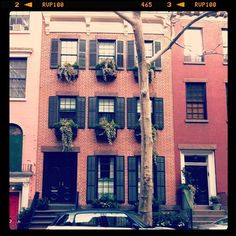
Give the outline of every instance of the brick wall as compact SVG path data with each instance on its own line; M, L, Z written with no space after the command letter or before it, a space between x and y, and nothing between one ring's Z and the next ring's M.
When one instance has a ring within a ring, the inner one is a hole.
M81 150L78 154L77 185L77 190L80 194L80 205L86 205L86 188L87 166L87 156L92 155L96 152L115 152L125 157L125 205L128 201L128 177L127 168L128 164L127 157L141 152L140 148L140 144L135 141L133 130L127 129L126 102L125 103L125 129L119 129L117 138L112 145L100 143L96 141L95 133L94 129L88 129L88 97L93 96L97 93L117 93L119 97L131 97L139 95L139 88L133 77L133 73L126 70L127 56L126 41L134 39L132 35L116 34L92 34L88 35L81 33L55 33L45 34L45 26L43 26L42 49L41 72L40 83L39 126L38 149L36 187L36 191L42 192L43 164L43 153L40 148L43 146L59 146L62 144L56 140L53 129L48 129L48 104L49 96L55 96L58 91L67 91L79 93L79 96L86 96L86 118L85 129L78 129L78 135L73 144ZM165 156L166 174L166 204L175 205L175 194L176 196L175 179L174 152L173 138L172 97L172 86L171 73L170 52L167 52L162 58L162 72L156 72L155 80L150 84L150 94L164 98L164 129L158 133L158 139L157 143L158 151L158 155ZM60 38L62 37L86 39L86 70L80 70L78 80L71 84L60 83L57 78L57 69L50 69L50 44L52 38ZM117 39L125 41L124 50L124 65L125 71L118 71L117 79L113 82L105 84L97 81L95 74L95 70L88 70L89 62L89 40L98 38L105 39ZM146 39L151 40L156 40L161 39L163 47L166 42L163 36L146 35Z

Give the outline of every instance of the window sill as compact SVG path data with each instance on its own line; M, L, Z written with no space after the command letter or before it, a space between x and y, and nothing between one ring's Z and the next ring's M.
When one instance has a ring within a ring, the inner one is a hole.
M29 31L16 31L10 30L10 34L29 34L32 32L28 30Z
M197 120L191 119L185 119L185 122L188 123L207 123L210 121L206 119L204 120L199 120L195 119Z
M13 102L26 102L26 98L10 98L10 101Z
M223 65L228 66L228 62L223 62Z
M183 64L190 65L206 65L206 62L185 62L184 60Z

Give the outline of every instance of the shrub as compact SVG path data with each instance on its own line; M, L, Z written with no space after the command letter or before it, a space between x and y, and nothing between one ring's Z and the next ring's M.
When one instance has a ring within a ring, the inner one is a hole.
M48 198L40 198L42 199L38 199L36 206L36 209L40 210L44 210L48 209L49 205L48 206L49 203Z
M95 208L118 208L118 205L115 199L115 197L112 197L107 194L104 194L101 198L97 199L92 202L92 206Z

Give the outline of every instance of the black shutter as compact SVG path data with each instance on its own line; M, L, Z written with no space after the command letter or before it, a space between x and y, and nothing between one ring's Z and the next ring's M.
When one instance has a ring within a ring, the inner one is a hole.
M77 128L85 128L85 97L77 97L77 111L76 109L77 115L77 123L79 127Z
M161 57L154 62L155 70L161 70ZM155 49L155 53L156 53L161 50L161 43L157 41L153 42L155 43L154 47Z
M157 127L157 129L162 130L164 127L164 113L163 98L159 98L155 97L152 99L153 109L153 120L152 118L153 125Z
M125 99L122 97L117 97L116 100L116 104L115 121L118 126L119 124L119 128L123 129L125 126Z
M127 44L127 69L130 70L135 66L135 58L134 45L134 41L132 40L133 41L128 41Z
M127 128L130 129L135 129L138 124L137 113L137 98L127 98Z
M97 41L95 40L90 40L89 43L89 68L93 68L93 70L96 66L97 62Z
M79 45L78 50L79 50L78 53L78 59L79 69L85 69L86 67L86 40L84 40L80 39L78 42Z
M97 122L97 97L89 97L88 100L88 128L95 128L97 124L98 120Z
M59 44L60 40L58 39L51 39L51 51L50 64L50 68L53 69L58 68L59 62Z
M115 179L115 184L116 192L115 190L116 198L117 202L122 203L124 202L125 193L124 190L124 157L122 156L116 156L115 161L115 166L116 170Z
M59 122L58 121L58 97L56 96L49 96L49 102L48 123L48 127L50 128L54 128L55 123Z
M154 196L161 204L165 204L166 200L165 189L165 157L161 156L159 156L155 158L157 159L155 160L154 161L153 167L154 177Z
M128 203L136 203L138 200L138 175L137 170L138 172L137 164L138 158L134 156L129 156L128 159Z
M116 44L116 62L118 69L123 70L124 68L124 42L122 41L117 41Z
M97 198L97 188L98 170L97 160L96 156L88 156L87 163L87 203L91 203L93 201Z

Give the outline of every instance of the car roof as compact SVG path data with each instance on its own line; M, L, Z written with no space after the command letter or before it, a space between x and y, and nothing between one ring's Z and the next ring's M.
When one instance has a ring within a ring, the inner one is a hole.
M61 213L64 214L68 214L83 213L122 213L131 214L133 213L126 210L112 209L108 208L110 209L92 208L94 209L83 209L71 210L63 212Z

